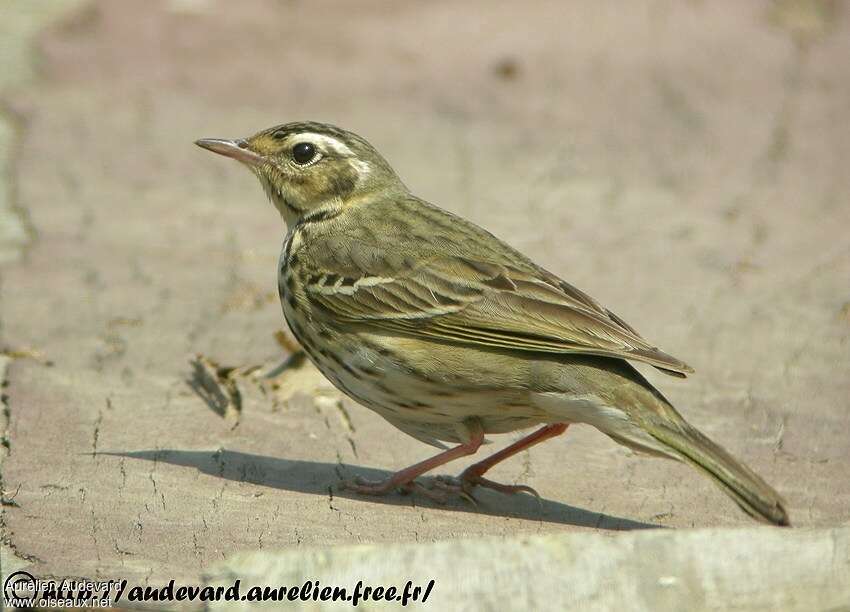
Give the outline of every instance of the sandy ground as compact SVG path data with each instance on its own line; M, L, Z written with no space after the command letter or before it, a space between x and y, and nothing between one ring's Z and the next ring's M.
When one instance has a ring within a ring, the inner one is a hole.
M367 542L423 542L480 536L636 529L741 526L750 523L712 484L684 466L637 456L584 426L495 469L494 478L535 486L544 500L482 493L478 507L459 501L443 507L410 495L365 500L338 490L340 477L378 477L433 452L333 391L309 365L292 368L269 382L250 372L232 375L242 401L225 409L201 398L192 385L191 357L198 352L226 367L272 366L285 356L273 334L284 325L275 290L276 261L285 228L248 172L193 147L196 137L239 137L296 118L329 121L362 134L384 153L415 193L478 222L607 305L659 346L697 368L687 382L645 372L692 422L762 474L786 496L795 526L849 526L850 386L850 120L850 14L837 2L644 2L616 10L594 2L398 2L305 2L97 1L77 10L37 39L38 78L2 97L18 131L7 187L29 236L20 257L1 268L6 456L2 465L4 535L9 559L42 574L127 578L136 582L196 581L204 568L239 551Z

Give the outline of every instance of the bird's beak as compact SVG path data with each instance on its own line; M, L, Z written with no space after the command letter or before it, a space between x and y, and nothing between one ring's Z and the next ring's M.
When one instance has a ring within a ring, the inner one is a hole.
M244 140L230 140L222 139L208 138L195 141L195 144L205 149L236 160L251 166L260 166L263 162L265 158L250 149L248 143Z

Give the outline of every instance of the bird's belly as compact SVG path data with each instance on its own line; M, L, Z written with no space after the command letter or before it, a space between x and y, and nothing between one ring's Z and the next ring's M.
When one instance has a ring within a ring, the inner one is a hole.
M483 371L486 367L468 356L462 369L451 363L442 363L447 357L435 354L443 347L431 347L430 352L419 347L412 351L382 336L333 332L332 343L325 342L314 332L304 331L306 326L300 322L289 321L301 330L300 340L311 360L332 384L357 402L373 410L410 435L429 443L439 440L454 442L465 441L467 428L464 423L473 418L478 420L486 433L495 434L524 429L549 420L545 411L534 405L527 389L504 380L494 380L494 372Z

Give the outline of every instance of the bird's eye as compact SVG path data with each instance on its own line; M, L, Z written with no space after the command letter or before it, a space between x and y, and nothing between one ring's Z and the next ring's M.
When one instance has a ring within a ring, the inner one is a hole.
M295 145L292 150L292 155L295 162L301 165L305 165L314 160L316 153L315 147L312 143L306 142L302 142Z

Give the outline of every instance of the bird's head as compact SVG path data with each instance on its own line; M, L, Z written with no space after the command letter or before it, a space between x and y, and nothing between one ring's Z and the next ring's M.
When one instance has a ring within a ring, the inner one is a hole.
M257 176L270 199L289 226L306 216L321 210L337 209L377 192L389 194L407 190L385 159L366 141L355 134L330 125L312 122L297 122L277 126L261 131L245 139L230 140L209 138L196 141L198 146L242 162Z

